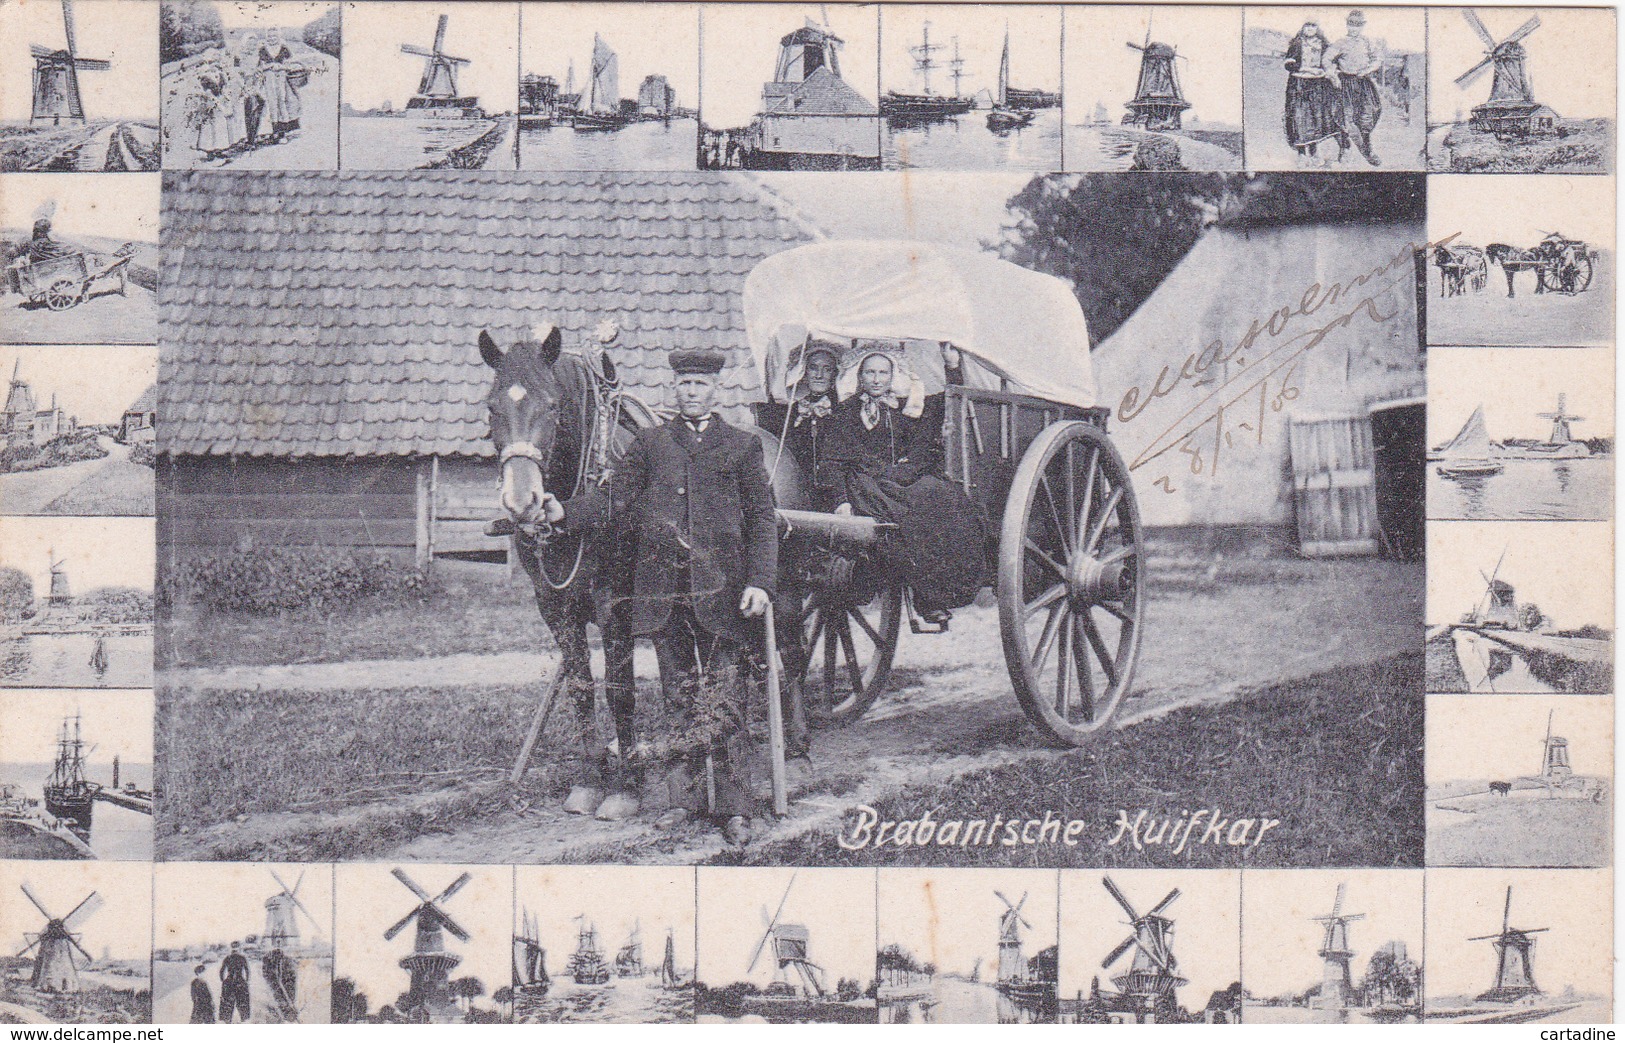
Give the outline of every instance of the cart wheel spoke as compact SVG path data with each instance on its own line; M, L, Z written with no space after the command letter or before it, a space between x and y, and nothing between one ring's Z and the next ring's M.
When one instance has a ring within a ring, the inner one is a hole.
M1094 602L1094 606L1103 609L1126 624L1133 622L1132 617L1123 607L1111 601L1102 600Z
M1114 658L1107 649L1104 641L1093 619L1086 613L1081 613L1079 618L1088 640L1110 684L1114 686L1117 684L1117 672Z
M1065 450L1064 463L1066 478L1066 520L1067 524L1065 550L1067 558L1071 556L1072 550L1077 544L1080 531L1078 508L1078 496L1074 446L1068 442Z
M1099 557L1099 564L1104 565L1110 565L1136 556L1136 549L1130 545L1125 545Z
M1079 707L1082 719L1086 721L1093 721L1095 717L1095 695L1092 671L1084 645L1086 634L1084 627L1085 614L1077 614L1074 618L1075 631L1073 639L1074 660L1079 680ZM1066 707L1061 707L1063 715L1070 720Z
M1093 524L1084 543L1083 548L1086 553L1092 553L1096 548L1123 496L1123 488L1115 487L1111 491L1102 505L1100 512Z
M1084 491L1083 502L1077 513L1077 517L1082 520L1080 524L1087 524L1087 520L1091 517L1094 501L1094 496L1098 478L1099 449L1091 450L1087 474L1083 486Z
M877 648L884 643L881 636L878 632L863 614L861 607L852 606L847 609L850 616L867 635Z
M1048 522L1063 550L1063 554L1070 554L1071 535L1063 523L1061 509L1057 502L1047 476L1041 475L1039 481L1046 502Z
M1032 659L1032 668L1035 673L1042 674L1046 662L1057 635L1059 625L1067 611L1065 602L1057 602L1050 609L1034 651Z
M1043 594L1026 605L1025 614L1028 619L1038 612L1052 605L1066 595L1066 584L1057 584L1050 588Z
M1066 571L1053 557L1029 537L1026 541L1026 551L1034 556L1058 578L1064 581L1066 577Z
M848 680L854 692L861 692L864 687L862 667L858 660L850 625L844 617L832 622L846 662Z
M1069 718L1068 709L1070 702L1070 684L1073 671L1073 648L1076 627L1069 616L1060 628L1058 637L1059 651L1057 659L1057 673L1055 707L1057 713L1063 720Z

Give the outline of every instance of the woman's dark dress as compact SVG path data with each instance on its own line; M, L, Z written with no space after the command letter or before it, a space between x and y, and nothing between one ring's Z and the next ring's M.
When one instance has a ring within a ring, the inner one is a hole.
M1288 142L1297 149L1305 150L1323 140L1341 137L1344 133L1344 111L1342 91L1323 76L1299 75L1323 69L1324 55L1329 46L1324 39L1306 40L1301 33L1289 45L1284 64L1289 73L1285 105L1285 132Z
M799 399L787 406L776 403L766 403L758 409L758 423L776 438L782 436L784 449L796 464L806 484L809 510L829 511L838 505L827 474L820 475L820 465L826 454L836 406L833 394Z
M837 406L819 476L831 491L834 504L850 503L855 513L897 525L884 533L879 551L880 563L890 579L904 583L913 589L916 609L925 615L970 604L984 584L987 526L980 508L957 486L942 476L941 438L943 407L941 395L929 397L921 418L909 418L896 408L881 406L879 422L871 430L862 423L863 396L855 396Z

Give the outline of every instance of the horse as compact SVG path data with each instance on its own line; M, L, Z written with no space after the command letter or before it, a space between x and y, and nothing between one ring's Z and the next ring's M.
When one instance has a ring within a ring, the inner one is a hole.
M1515 297L1514 279L1518 271L1535 271L1537 282L1535 293L1539 295L1547 292L1547 272L1552 261L1539 247L1527 250L1500 243L1491 243L1485 252L1490 262L1500 266L1505 273L1508 289L1508 298Z
M1503 781L1491 781L1489 785L1491 793L1497 796L1504 797L1509 796L1511 789L1511 784Z
M1487 283L1487 267L1484 251L1477 247L1468 245L1452 246L1439 245L1434 248L1433 261L1441 272L1441 297L1446 298L1464 294L1470 289L1474 292L1481 292Z
M484 329L477 338L480 357L495 373L487 398L492 442L498 453L500 498L516 557L534 587L536 605L559 650L560 691L574 707L583 768L563 806L567 812L614 820L635 815L639 806L633 782L623 769L624 756L636 746L633 647L630 625L615 603L630 595L631 568L616 530L572 537L554 534L544 518L544 495L551 493L564 503L588 481L603 479L631 442L636 428L653 422L641 405L620 393L612 362L604 357L601 370L583 356L563 353L559 328L546 325L505 349ZM589 621L600 627L605 655L605 688L620 757L612 757L597 741L594 684L586 629Z

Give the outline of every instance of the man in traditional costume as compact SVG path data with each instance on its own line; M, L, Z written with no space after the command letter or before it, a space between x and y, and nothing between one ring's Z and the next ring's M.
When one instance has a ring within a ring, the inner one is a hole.
M231 1024L234 1011L238 1013L240 1022L246 1023L250 1017L249 969L247 960L240 950L240 942L232 941L230 951L221 964L219 974L222 983L219 1010L219 1020L223 1023Z
M1347 128L1346 136L1351 136L1362 156L1374 167L1381 165L1371 146L1371 136L1382 115L1382 99L1375 80L1382 68L1384 56L1380 47L1364 35L1366 17L1362 10L1353 10L1346 18L1346 36L1332 44L1327 63L1336 70L1343 101L1343 110Z
M775 583L778 564L777 526L773 498L759 439L725 422L713 409L724 356L711 350L677 350L670 355L678 415L657 427L640 431L606 492L593 488L563 504L545 496L546 517L567 533L620 523L636 542L631 595L626 605L635 637L651 637L657 653L664 701L682 723L672 734L628 752L639 770L661 764L667 810L656 824L669 828L696 811L712 815L731 844L747 843L756 804L748 773L748 739L744 650L754 636L753 618L764 614Z

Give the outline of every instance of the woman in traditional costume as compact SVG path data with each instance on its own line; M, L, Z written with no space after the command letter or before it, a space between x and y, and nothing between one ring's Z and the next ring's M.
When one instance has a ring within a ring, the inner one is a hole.
M791 400L788 405L770 403L759 410L758 420L767 431L781 439L783 450L795 463L811 494L811 508L825 512L835 506L827 478L820 478L820 463L825 457L838 401L835 384L838 371L838 348L828 343L811 341L800 355L790 373Z
M260 66L258 37L249 34L243 41L238 53L232 59L237 81L239 99L234 111L242 127L241 140L246 151L256 148L260 142L259 136L265 104L263 93L263 77Z
M1285 102L1285 131L1287 139L1300 156L1318 157L1318 145L1329 140L1337 140L1339 161L1346 146L1343 99L1337 71L1326 60L1329 43L1316 22L1307 22L1289 44L1284 64L1289 74Z
M946 624L953 609L970 603L984 584L987 529L982 512L963 490L942 476L943 396L927 395L902 358L881 349L856 353L842 379L855 379L855 392L836 408L819 479L832 491L837 513L853 513L893 524L882 535L877 557L888 581L904 583L913 591L915 609L928 623Z
M196 77L196 88L188 103L188 122L197 128L195 147L207 160L222 158L237 143L233 131L232 109L235 91L227 62L218 54L206 60L199 68Z
M266 45L260 49L258 57L263 81L263 93L265 100L265 114L270 123L270 138L272 143L278 142L294 131L299 130L302 110L298 91L293 82L294 75L303 71L293 58L292 53L283 41L279 29L270 29L267 34Z

